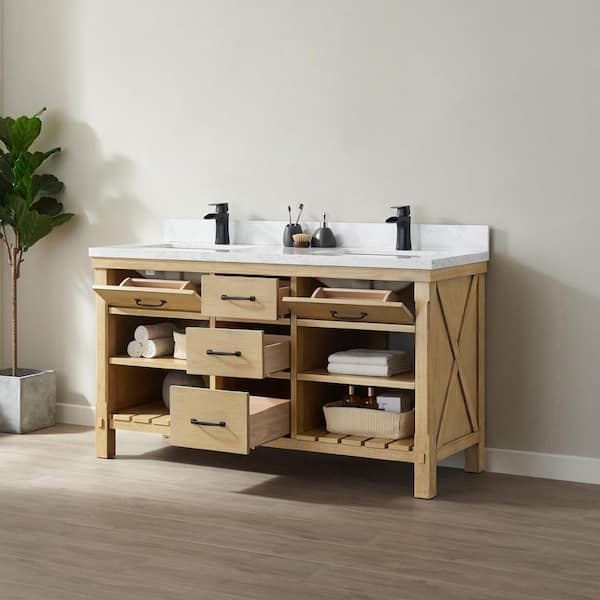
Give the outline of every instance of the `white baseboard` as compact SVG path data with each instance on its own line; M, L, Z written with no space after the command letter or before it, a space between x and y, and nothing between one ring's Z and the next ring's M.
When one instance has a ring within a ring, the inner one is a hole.
M56 419L58 423L70 424L88 426L95 426L95 408L87 405L82 405L62 403L57 403L56 407L57 411Z
M486 450L487 471L491 472L585 483L600 484L600 459L587 457L492 448ZM95 409L91 406L57 403L57 422L71 424L89 426L95 426ZM440 466L456 468L462 468L464 463L463 453L459 453L441 462Z
M543 453L494 448L486 448L486 470L490 472L584 483L600 484L600 459L580 456ZM440 466L463 468L464 462L463 452L441 461Z

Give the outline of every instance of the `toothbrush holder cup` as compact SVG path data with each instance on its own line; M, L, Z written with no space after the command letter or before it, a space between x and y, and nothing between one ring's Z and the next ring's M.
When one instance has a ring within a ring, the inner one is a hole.
M293 235L300 233L302 233L302 229L301 225L297 224L286 224L283 235L283 243L284 247L293 247L294 243L293 242Z

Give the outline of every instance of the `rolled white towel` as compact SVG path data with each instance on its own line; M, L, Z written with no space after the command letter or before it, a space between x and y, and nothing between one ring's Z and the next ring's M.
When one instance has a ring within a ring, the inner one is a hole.
M409 361L409 353L401 350L383 350L358 348L334 353L329 356L329 363L340 364L363 365L383 366L394 365L401 365Z
M149 325L141 325L136 328L134 334L134 339L143 343L149 340L167 337L171 337L176 328L174 324L170 322L163 322Z
M170 355L173 353L174 345L174 341L172 337L162 337L164 338L151 339L143 342L142 356L145 358L154 358L162 356Z
M173 334L174 340L174 350L173 354L175 359L187 359L186 344L186 335L185 331L181 332L175 330Z
M143 346L142 342L135 340L128 343L127 352L130 357L138 358L142 356Z

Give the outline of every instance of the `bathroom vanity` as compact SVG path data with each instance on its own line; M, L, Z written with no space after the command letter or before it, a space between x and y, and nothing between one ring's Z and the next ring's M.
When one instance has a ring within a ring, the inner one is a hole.
M208 450L246 454L258 446L414 463L414 497L431 498L436 495L436 466L441 459L465 450L465 470L479 473L484 467L484 365L485 281L488 258L488 228L481 226L413 226L413 252L394 252L393 231L386 225L331 224L339 240L352 240L354 246L331 249L282 249L279 238L284 225L264 222L236 223L232 230L233 245L220 247L207 243L215 234L200 222L168 222L165 244L91 248L97 298L97 378L96 443L98 457L113 458L116 452L116 430L123 429L164 435L172 445ZM363 438L326 432L322 405L341 398L349 385L374 386L383 391L414 390L415 434L407 439ZM414 353L414 371L388 377L332 374L326 369L328 355L349 348L387 348L390 340ZM132 358L124 352L136 326L170 320L186 331L187 358ZM334 287L362 287L396 290L393 302L313 297L314 290L335 283ZM209 376L209 388L173 387L169 409L161 402L161 388L166 372L174 370ZM197 285L164 287L122 284L126 279L162 273Z

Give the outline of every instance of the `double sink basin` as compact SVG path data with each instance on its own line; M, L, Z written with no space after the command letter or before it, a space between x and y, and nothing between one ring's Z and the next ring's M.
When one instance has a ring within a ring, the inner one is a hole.
M391 251L375 249L358 249L340 248L308 248L304 249L292 248L283 249L292 253L298 252L307 253L318 255L327 255L336 256L343 255L397 257L405 259L422 256L427 253L420 251ZM248 245L240 245L234 244L219 246L211 246L187 244L172 242L142 245L141 247L146 248L185 250L197 250L210 253L230 253L243 252L249 249L254 249L258 246Z

